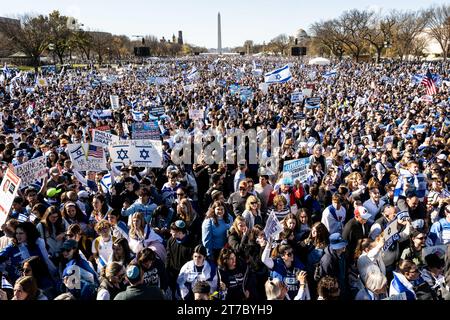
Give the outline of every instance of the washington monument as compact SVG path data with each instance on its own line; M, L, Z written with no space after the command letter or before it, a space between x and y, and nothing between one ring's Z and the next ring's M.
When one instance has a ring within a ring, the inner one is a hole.
M221 32L221 20L220 11L218 14L218 46L217 50L218 54L222 54L222 49Z

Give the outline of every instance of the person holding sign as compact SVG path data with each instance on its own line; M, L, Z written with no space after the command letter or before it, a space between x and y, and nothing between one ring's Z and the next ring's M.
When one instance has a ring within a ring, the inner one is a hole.
M281 244L277 249L277 258L272 258L270 257L272 245L272 237L270 237L262 254L261 259L264 264L270 269L270 279L278 278L280 281L284 282L287 287L289 300L293 300L297 295L301 285L303 286L305 291L309 290L306 281L301 284L298 279L299 273L305 270L304 266L296 256L294 256L294 250L289 244Z

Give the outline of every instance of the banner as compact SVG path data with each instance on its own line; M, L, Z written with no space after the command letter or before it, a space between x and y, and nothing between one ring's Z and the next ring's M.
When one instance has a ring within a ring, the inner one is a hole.
M199 120L203 119L204 112L202 111L204 110L189 109L189 118L195 121L195 120Z
M101 131L97 129L93 129L92 132L92 142L98 145L105 147L107 147L111 142L120 140L120 137L104 131Z
M119 97L116 95L110 95L110 99L111 107L112 110L116 110L120 108L119 101Z
M320 108L321 97L310 97L305 99L305 107L308 109L316 109Z
M139 140L120 140L112 143L109 149L113 165L118 166L127 166L131 165L139 167L151 167L162 168L162 145L161 141Z
M304 98L303 99L303 94L300 92L295 92L291 94L291 103L300 103L302 102Z
M398 221L399 220L395 219L393 221L388 224L383 232L384 232L384 237L385 243L383 247L383 251L389 250L387 249L401 238L400 237L398 230Z
M0 226L2 226L5 222L11 208L14 199L17 195L21 183L21 179L10 169L8 168L5 173L2 181L0 185Z
M277 236L277 235L283 231L283 227L276 216L274 212L271 212L268 217L267 220L264 230L265 235L267 240L268 240L272 237L274 240Z
M35 158L15 167L14 166L14 170L16 175L21 178L21 182L23 187L25 187L37 181L46 177L47 173L46 156L41 156L41 157Z
M165 113L165 110L164 106L152 106L151 108L150 106L149 113L152 115L156 117L160 117L161 116Z
M137 122L132 124L132 138L135 140L142 140L146 139L155 140L160 140L160 128L159 128L157 120L153 120L155 121L145 122Z
M309 164L310 164L310 159L308 158L304 158L300 159L285 161L283 165L283 173L291 173L292 179L293 181L298 180L302 183L306 181L307 180Z
M85 143L79 144L68 144L68 151L74 170L83 171L92 171L96 172L103 171L107 170L104 149L102 146L92 143L91 144Z

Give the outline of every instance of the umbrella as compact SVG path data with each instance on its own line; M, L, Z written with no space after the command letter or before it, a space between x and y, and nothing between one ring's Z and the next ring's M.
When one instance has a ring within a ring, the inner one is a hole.
M322 57L319 57L312 59L309 61L309 65L328 65L332 62L330 60Z

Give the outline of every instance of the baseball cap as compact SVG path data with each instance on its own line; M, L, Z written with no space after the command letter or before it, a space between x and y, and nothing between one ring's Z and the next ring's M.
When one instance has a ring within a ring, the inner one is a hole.
M358 215L363 219L365 220L369 220L372 216L371 215L365 207L361 206L357 206L354 212L355 216Z
M24 157L25 155L25 154L24 150L20 150L16 151L16 152L15 156L18 157Z
M348 243L347 241L342 238L341 234L337 233L332 233L329 238L330 242L330 248L334 250L338 250L346 247Z
M62 191L61 189L53 188L49 188L47 191L47 197L52 198L58 194Z
M78 242L76 240L70 239L65 241L64 242L61 248L63 250L67 250L74 249L78 248Z

